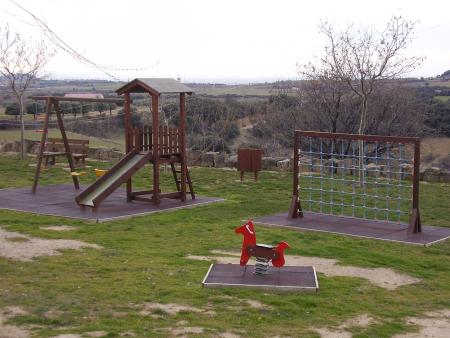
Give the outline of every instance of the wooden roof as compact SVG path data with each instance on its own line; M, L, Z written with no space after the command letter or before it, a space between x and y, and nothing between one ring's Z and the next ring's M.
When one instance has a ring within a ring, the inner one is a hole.
M117 89L116 92L119 96L120 95L127 92L130 93L134 93L149 92L157 95L167 93L183 93L192 94L193 90L187 86L173 79L169 78L137 78Z

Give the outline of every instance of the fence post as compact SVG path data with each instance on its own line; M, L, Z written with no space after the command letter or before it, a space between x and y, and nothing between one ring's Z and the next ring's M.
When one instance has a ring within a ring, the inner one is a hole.
M414 164L413 171L413 194L412 209L409 227L408 230L409 233L421 233L421 223L419 207L419 197L420 163L420 138L417 138L414 144L414 156L413 160Z
M299 196L299 151L300 135L298 131L294 131L294 141L293 174L293 190L291 204L288 216L291 218L303 217L303 213L301 209L300 201Z

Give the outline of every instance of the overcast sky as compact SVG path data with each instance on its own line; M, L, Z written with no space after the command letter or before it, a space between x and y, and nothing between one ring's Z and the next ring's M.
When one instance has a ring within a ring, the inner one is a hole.
M142 71L111 71L114 75L123 80L139 77L180 77L184 81L207 81L235 83L297 78L296 64L311 61L323 51L324 41L318 30L319 22L326 19L338 27L345 27L349 23L369 25L382 29L391 16L400 14L410 20L418 21L416 31L408 53L427 57L422 66L411 75L416 76L435 76L450 68L450 1L380 1L326 1L204 0L162 0L158 1L146 0L14 0L43 20L65 42L96 63L122 68L153 67ZM95 78L109 79L101 71L79 63L60 49L46 69L51 78ZM36 36L40 30L31 17L8 0L0 0L0 24L8 22L13 29L25 35Z

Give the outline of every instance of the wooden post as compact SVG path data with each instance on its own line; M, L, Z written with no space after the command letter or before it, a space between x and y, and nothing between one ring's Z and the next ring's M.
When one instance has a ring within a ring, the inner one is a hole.
M52 101L49 97L47 100L47 111L45 116L43 132L42 133L40 146L38 156L37 166L36 168L34 180L32 188L32 193L35 194L36 192L40 174L41 167L42 163L43 153L45 149L45 145L47 138L50 112L51 112Z
M159 196L160 192L159 171L159 95L152 94L152 124L153 156L153 195L152 199L155 205L159 205L160 201L160 197Z
M186 179L187 175L186 146L185 134L186 124L186 116L185 97L186 93L180 93L180 120L179 127L180 131L181 149L181 201L186 201Z
M54 102L55 112L57 119L62 138L64 144L66 156L69 164L70 169L71 173L75 171L75 168L72 155L67 137L64 126L60 111L59 103L56 99ZM72 175L72 177L75 189L79 190L79 185L78 178L77 176Z
M289 212L289 217L292 218L302 217L303 215L300 205L299 196L299 188L298 190L299 182L299 147L300 137L299 133L295 131L294 137L294 141L293 174L293 190L291 204Z
M127 153L132 150L131 149L131 139L130 141L131 133L131 106L130 93L125 93L124 95L125 99L124 106L124 115L125 137L125 153ZM131 176L130 178L126 183L126 192L127 200L129 203L132 199L132 181Z
M124 116L125 136L125 150L127 154L130 150L130 146L129 134L131 131L131 115L130 117L131 112L130 95L129 93L125 93L124 96L125 96L124 111Z
M421 223L419 207L419 196L420 162L420 139L417 139L414 145L414 157L413 161L414 166L413 171L413 190L412 211L410 219L410 222L408 230L409 233L421 233Z

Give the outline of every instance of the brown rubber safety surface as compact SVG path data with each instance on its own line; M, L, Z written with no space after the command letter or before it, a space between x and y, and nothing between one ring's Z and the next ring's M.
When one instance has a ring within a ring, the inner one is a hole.
M309 212L304 212L304 216L293 219L288 217L287 213L285 213L255 218L254 222L262 225L284 227L301 230L325 232L367 238L398 242L410 244L429 246L433 244L450 238L450 228L422 225L422 233L408 234L408 224L356 218Z
M76 202L74 198L84 187L76 191L72 185L50 185L48 186L39 186L36 194L31 194L31 187L0 189L0 209L27 212L44 215L59 216L87 220L97 222L103 222L121 218L125 218L157 212L173 210L179 208L193 207L195 206L214 202L223 201L223 199L217 198L196 196L196 200L191 200L188 196L185 202L174 199L162 199L158 206L148 202L141 202L137 201L127 202L125 189L119 188L109 196L96 210L89 207L80 207Z
M256 288L303 292L306 291L317 291L319 288L315 268L311 266L285 266L278 268L270 266L267 274L263 275L256 275L253 273L254 265L248 265L244 267L237 264L211 264L211 265L202 283L204 287L235 287Z

